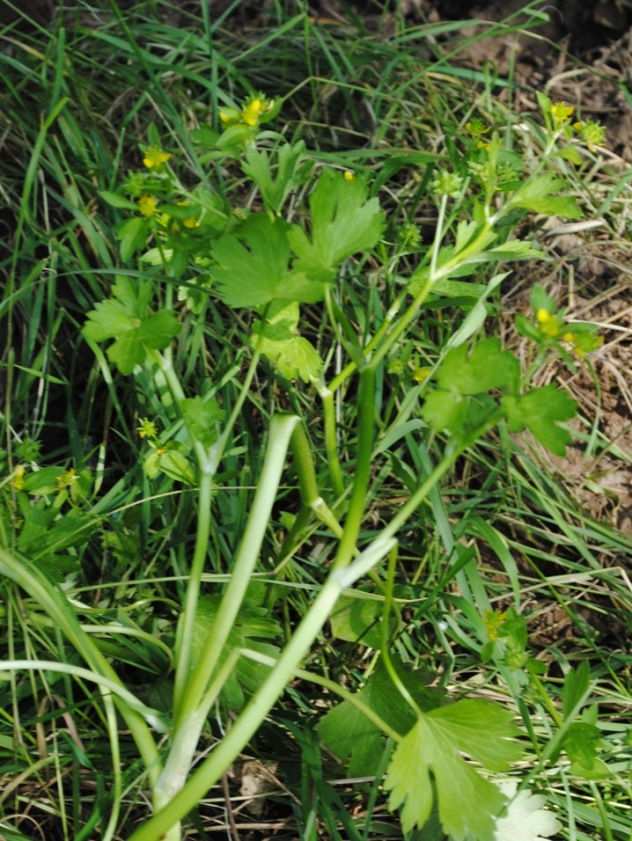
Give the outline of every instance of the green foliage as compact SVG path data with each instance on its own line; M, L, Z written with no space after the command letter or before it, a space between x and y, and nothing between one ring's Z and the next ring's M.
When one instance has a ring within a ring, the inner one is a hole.
M293 145L285 143L276 150L277 164L277 174L273 176L271 156L264 150L259 150L253 145L246 150L245 160L242 164L242 171L252 179L259 189L267 209L272 215L279 215L285 201L291 192L305 183L309 176L313 165L311 161L301 160L305 154L306 148L304 141L300 141Z
M289 263L290 258L289 225L281 219L271 220L267 214L253 214L232 233L220 237L213 245L212 252L217 264L213 269L213 275L218 282L220 294L226 303L234 307L261 307L277 300L311 302L320 301L324 294L324 285L302 272L290 268Z
M421 828L430 816L435 796L438 804L439 817L444 831L457 841L464 841L469 837L478 841L494 841L494 818L502 809L504 798L499 789L480 775L463 757L464 752L484 767L496 772L503 771L520 758L522 748L512 740L520 731L511 723L512 716L510 712L488 702L467 700L423 714L397 746L386 775L385 788L391 792L389 802L391 808L403 807L401 816L404 831L409 832L416 826Z
M439 388L428 395L422 409L423 418L436 429L448 431L456 441L464 443L479 435L481 429L490 421L506 417L510 431L518 432L528 429L541 444L557 455L563 455L572 438L567 430L559 426L559 422L573 418L578 404L552 384L519 394L519 363L511 352L500 350L500 340L488 338L478 343L469 355L465 345L449 350L437 374ZM498 403L489 395L489 391L504 391Z
M580 218L583 214L575 197L556 196L552 194L566 186L566 181L552 173L548 173L523 184L513 195L509 202L510 206L524 209L548 215L557 215L572 219Z
M278 622L270 616L264 608L245 602L231 630L218 663L220 668L234 650L249 649L258 653L274 657L278 656L279 650L277 646L263 640L278 640L281 632ZM243 708L247 696L254 694L269 672L269 668L248 658L240 657L223 686L221 693L223 701L230 710L237 711ZM200 655L206 638L216 617L220 601L217 596L205 596L200 599L196 615L193 638L193 664Z
M321 740L339 759L348 761L350 775L360 774L368 767L375 767L384 748L384 737L378 726L368 718L348 699L334 707L319 721L318 730ZM355 698L379 716L381 720L403 736L415 725L416 716L393 681L384 662L381 658L371 675ZM444 703L444 695L440 690L427 687L432 677L422 670L412 670L394 658L393 663L398 678L418 706L425 710L432 710Z
M309 341L298 334L300 314L298 302L277 301L266 308L264 319L255 321L252 328L251 344L274 363L280 374L288 379L301 378L305 383L318 377L321 371L323 363L317 351Z
M376 197L368 199L368 186L365 178L358 176L347 180L342 173L327 168L321 175L309 201L311 230L311 240L301 226L294 225L289 233L291 247L299 259L297 267L309 276L324 281L334 281L340 262L358 252L372 249L379 241L384 225L384 216Z
M131 374L136 366L144 364L148 350L165 348L180 331L180 326L177 318L173 312L161 310L151 315L149 309L153 296L153 283L146 281L136 285L128 278L119 276L112 290L113 298L96 304L94 309L87 314L88 320L83 328L83 334L89 339L96 342L115 340L107 352L108 357L117 367L122 374Z
M4 674L0 702L10 712L0 730L4 819L28 802L42 836L174 841L209 822L208 793L243 753L279 754L268 728L284 727L293 740L277 774L295 795L294 761L300 753L299 835L337 838L490 839L504 802L494 778L519 757L510 716L518 709L528 727L529 751L518 771L539 787L555 782L560 817L571 811L568 834L628 841L629 824L619 819L631 744L620 721L629 658L621 647L606 656L574 606L577 598L620 615L629 594L609 559L630 551L623 536L592 518L507 436L525 429L557 454L572 440L562 425L577 408L562 390L532 387L537 370L553 358L571 367L599 345L595 325L574 322L542 287L533 287L531 314L517 317L518 332L529 338L518 359L494 338L508 262L542 257L527 213L578 216L581 193L602 196L597 214L617 230L628 203L628 180L603 187L607 168L593 164L605 133L595 122L571 123L572 106L539 96L543 126L514 113L476 85L482 78L439 57L442 85L410 46L419 40L398 17L396 37L319 25L303 13L286 18L279 3L262 40L231 37L231 8L217 22L204 13L192 31L156 17L157 3L131 5L123 15L114 2L102 25L74 31L72 16L19 38L0 58L7 129L0 166L8 217L16 219L0 310L1 359L0 548ZM577 624L553 654L568 674L563 686L546 672L552 653L529 624L555 600ZM333 786L323 773L319 739L341 762L337 777L365 777L359 785ZM270 65L279 70L291 120L270 130L284 99L256 92L271 85ZM621 453L595 426L585 445L592 464ZM445 700L473 689L493 692L499 703ZM403 820L385 814L384 773L388 791ZM43 763L56 787L33 788ZM76 331L84 313L94 360ZM108 358L127 379L109 372L98 343L109 342ZM118 274L112 295L103 302L102 278ZM482 447L478 441L498 422L506 426ZM593 676L603 708L589 705ZM361 673L366 679L356 696L347 691ZM161 715L138 700L149 691ZM323 707L330 707L316 731L310 723ZM67 716L76 723L78 738L67 738ZM432 678L404 663L428 663ZM60 696L62 713L41 701ZM279 790L274 815L287 807ZM116 265L137 260L127 275ZM38 744L55 745L43 759Z
M199 396L182 401L181 408L183 418L192 435L206 447L210 447L217 440L218 434L217 424L224 419L225 414L215 399L204 400Z
M571 419L576 414L577 403L564 392L560 390L553 384L535 389L523 395L505 395L502 399L502 404L506 411L509 430L517 432L527 428L542 445L558 456L564 456L567 445L571 443L572 437L569 431L559 425L559 422Z

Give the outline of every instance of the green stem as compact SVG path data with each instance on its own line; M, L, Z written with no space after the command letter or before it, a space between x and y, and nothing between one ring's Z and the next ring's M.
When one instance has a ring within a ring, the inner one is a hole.
M333 565L333 569L342 569L350 563L354 555L358 535L364 515L367 493L371 470L375 421L375 392L375 375L373 366L369 366L361 371L358 398L358 440L354 478L349 507L342 536Z
M198 804L236 758L259 728L261 723L293 677L334 607L343 588L341 570L332 570L330 575L268 676L231 728L180 791L172 797L170 801L131 836L129 841L156 841ZM373 551L372 563L377 564L394 545L386 543L380 547L381 552Z
M261 475L246 528L235 561L234 567L214 620L192 672L186 675L186 690L176 711L174 730L186 725L187 718L197 710L233 626L257 561L280 479L290 438L300 420L295 416L278 416L272 419L268 445Z
M325 383L319 380L314 383L322 401L323 409L325 447L333 493L337 497L341 497L344 492L344 482L338 454L338 448L334 398L334 391L327 387Z
M400 678L391 660L389 649L388 621L393 602L393 591L395 578L396 564L398 556L398 547L394 546L389 555L386 590L382 615L382 625L381 632L382 646L381 655L391 680L405 700L414 711L419 718L424 714Z
M298 668L294 671L295 678L324 688L348 702L357 709L381 731L395 742L401 741L401 735L389 725L367 704L360 699L358 693L349 691L334 681L306 670ZM243 650L241 655L268 666L273 670L279 661L264 654L250 650Z
M325 524L338 537L342 536L342 528L335 516L322 497L319 492L310 443L303 426L299 423L295 428L291 440L291 445L299 480L300 493L303 504L313 512L321 522Z
M195 624L202 577L207 558L209 539L212 527L211 512L213 477L210 468L201 471L199 485L197 530L195 545L183 607L178 626L175 649L176 668L174 686L174 715L177 720L181 706L189 692L188 686Z

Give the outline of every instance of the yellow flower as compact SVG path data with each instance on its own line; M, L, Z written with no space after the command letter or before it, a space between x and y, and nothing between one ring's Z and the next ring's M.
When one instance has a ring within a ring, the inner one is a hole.
M260 97L255 97L242 108L242 119L247 125L253 127L257 125L259 119L266 110L266 106Z
M25 465L19 465L15 468L11 482L12 485L15 490L23 490L24 486L24 478L26 470Z
M544 308L539 308L536 312L536 319L539 324L540 330L543 334L552 338L558 338L563 328L563 322L555 315L550 313Z
M145 195L140 197L137 203L141 214L147 217L151 217L155 215L156 209L158 204L158 200L155 196Z
M416 382L421 383L425 381L431 372L431 368L427 367L421 367L416 369L413 373L412 377Z
M146 418L139 419L139 425L137 429L140 438L142 439L146 438L151 439L157 438L158 434L156 423Z
M487 635L489 642L494 642L498 639L500 630L506 618L506 612L502 612L495 610L486 610L483 616Z
M344 179L349 182L351 182L355 179L354 173L348 170L344 170Z
M171 158L171 154L164 151L157 147L147 147L143 161L144 166L150 169L159 168Z
M544 308L539 308L536 313L536 319L540 324L544 324L548 322L553 316Z
M190 229L200 227L200 223L195 217L191 216L183 220L183 224L185 227Z
M59 477L58 475L56 482L58 489L62 490L70 487L76 483L78 477L76 476L74 468L71 468L63 472Z
M554 103L551 107L551 113L555 125L559 125L566 122L572 115L574 111L574 106L569 105L564 101Z

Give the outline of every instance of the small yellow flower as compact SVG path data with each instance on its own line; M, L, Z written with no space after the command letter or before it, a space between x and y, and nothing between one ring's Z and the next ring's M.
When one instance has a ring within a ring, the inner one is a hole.
M157 438L158 434L156 423L146 418L139 419L139 425L137 429L140 438L142 439L146 438L151 439Z
M540 324L544 324L550 321L553 316L544 308L539 308L536 313L536 319Z
M427 367L421 367L416 369L413 373L412 377L416 382L421 383L425 381L431 372L431 368Z
M158 200L155 196L147 195L139 197L137 204L141 214L146 217L151 217L155 215L156 209L158 204Z
M157 147L149 147L146 151L143 161L144 166L150 169L159 168L169 160L173 155L164 151Z
M566 102L563 101L554 103L551 107L551 113L555 125L560 125L568 121L574 112L574 106L568 105Z
M70 487L75 484L78 478L75 473L74 468L70 468L57 477L56 484L58 489L62 490Z
M488 639L490 642L494 642L498 639L500 630L506 618L506 612L502 612L495 610L486 610L483 616Z
M15 468L11 482L12 485L15 490L23 490L24 486L24 478L26 470L25 465L19 465Z
M355 179L354 173L349 170L345 170L344 173L344 179L349 182L351 182Z
M248 126L253 127L257 125L259 118L266 112L266 107L261 98L255 97L242 108L242 119Z
M536 320L538 321L540 330L543 334L552 338L559 338L564 326L562 321L555 315L550 313L544 308L539 308L536 313Z
M183 220L183 225L187 228L191 229L200 227L200 223L195 217L191 216Z

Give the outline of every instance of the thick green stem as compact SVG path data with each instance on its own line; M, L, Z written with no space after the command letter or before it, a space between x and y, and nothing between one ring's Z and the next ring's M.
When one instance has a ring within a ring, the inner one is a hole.
M267 678L225 736L178 793L158 812L132 835L128 841L157 841L203 799L210 788L218 781L256 732L267 714L290 681L334 607L343 587L343 570L333 570ZM392 542L381 542L380 551L373 551L371 557L372 566L378 563L393 546ZM361 557L368 558L363 552Z
M187 675L186 690L176 711L175 730L183 726L190 715L197 710L218 662L240 608L257 561L280 479L290 438L299 420L294 416L276 416L271 423L269 440L262 471L246 528L235 561L229 582L210 630L192 672Z
M211 509L213 477L208 467L201 471L199 484L198 515L195 547L190 569L188 584L178 627L176 643L176 667L174 689L174 715L177 720L184 696L188 694L188 682L190 671L195 622L203 572L206 564L209 540L212 525L211 520Z
M342 534L342 528L331 510L324 501L319 492L310 443L307 434L302 425L298 424L295 428L291 440L292 452L299 479L300 492L303 505L307 507L339 538Z
M342 569L350 563L355 553L357 538L363 519L371 469L375 423L375 392L375 378L373 366L367 366L360 374L358 401L358 441L353 485L350 502L343 533L333 565L333 569Z
M314 384L322 401L323 409L325 448L333 492L336 497L340 497L344 492L344 482L338 454L338 446L335 415L334 392L321 381L316 381Z

